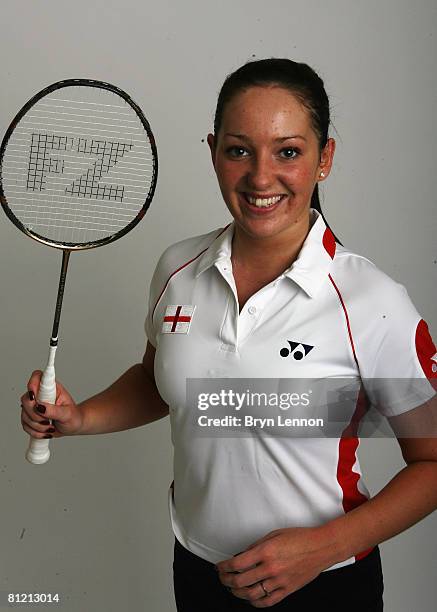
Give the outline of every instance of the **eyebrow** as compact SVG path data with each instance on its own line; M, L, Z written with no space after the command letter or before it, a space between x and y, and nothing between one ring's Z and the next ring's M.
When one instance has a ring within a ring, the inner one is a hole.
M291 136L287 136L276 138L275 141L280 143L290 139L301 139L305 141L306 143L306 139L304 136L300 135L289 135ZM244 141L250 141L250 138L249 138L243 134L230 133L226 133L225 136L229 136L233 137L238 138Z

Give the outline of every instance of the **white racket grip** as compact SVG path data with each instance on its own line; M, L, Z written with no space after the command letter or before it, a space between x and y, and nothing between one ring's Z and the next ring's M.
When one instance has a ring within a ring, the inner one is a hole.
M41 379L37 400L54 404L56 400L56 391L55 370L54 363L57 346L50 346L48 362ZM50 456L49 439L36 439L30 436L30 441L28 449L26 453L26 459L31 463L36 465L46 463Z

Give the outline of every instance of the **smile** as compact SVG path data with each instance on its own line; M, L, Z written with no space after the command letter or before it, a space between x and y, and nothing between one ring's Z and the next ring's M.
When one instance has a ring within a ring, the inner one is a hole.
M255 206L259 208L266 208L276 204L285 196L283 195L277 195L265 197L258 197L254 196L244 193L244 196L248 203Z

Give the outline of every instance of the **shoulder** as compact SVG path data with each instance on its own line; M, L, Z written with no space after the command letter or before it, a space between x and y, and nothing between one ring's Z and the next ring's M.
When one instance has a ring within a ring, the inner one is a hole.
M424 375L418 357L420 338L424 335L428 341L428 334L426 326L403 285L397 282L366 258L341 247L335 257L335 264L332 269L332 282L336 289L348 322L349 329L354 343L362 376L370 378L419 377Z
M156 267L155 274L169 276L186 266L194 262L213 244L215 240L226 228L219 228L205 234L187 238L171 245L161 254Z
M334 259L335 264L332 269L332 281L336 286L345 314L353 349L366 392L372 403L386 416L391 416L405 412L419 406L434 396L435 391L426 379L436 376L434 370L436 350L427 326L411 300L405 287L391 278L368 259L340 247Z
M217 238L223 233L227 226L201 235L188 238L173 244L164 250L159 259L155 269L150 287L150 298L156 300L157 295L160 295L171 279L184 270L187 271L194 268L201 257L214 243Z
M405 287L383 271L367 258L351 251L341 246L337 246L331 274L333 282L346 301L358 302L369 307L382 307L391 305L399 308L414 309Z
M149 307L145 325L146 332L149 340L153 346L157 347L156 332L153 326L153 319L155 310L164 293L169 285L172 278L176 277L179 272L190 269L190 265L195 267L196 263L205 252L223 232L227 228L219 228L208 233L188 238L178 242L166 248L160 257L156 266L150 285L148 303Z
M333 271L340 278L346 281L353 281L356 276L360 276L362 280L368 280L379 284L396 285L395 281L379 268L368 258L360 254L354 252L340 245L337 245Z

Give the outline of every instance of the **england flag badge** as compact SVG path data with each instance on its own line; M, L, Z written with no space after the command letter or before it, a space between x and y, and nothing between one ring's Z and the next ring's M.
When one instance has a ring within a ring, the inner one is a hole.
M196 306L192 305L167 305L162 325L162 333L171 333L188 334Z

